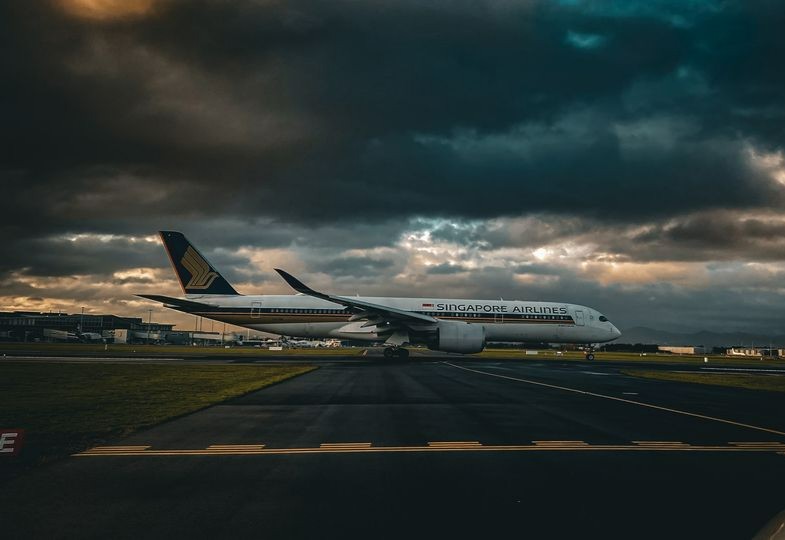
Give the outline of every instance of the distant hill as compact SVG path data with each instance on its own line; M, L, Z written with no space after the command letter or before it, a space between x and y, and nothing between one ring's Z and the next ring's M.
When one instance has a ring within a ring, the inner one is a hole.
M740 332L721 333L706 331L701 331L693 333L680 333L658 330L645 327L634 327L622 331L622 336L613 343L635 344L639 343L665 345L702 345L707 347L738 346L768 346L771 342L774 346L785 347L785 335L779 335L771 336Z

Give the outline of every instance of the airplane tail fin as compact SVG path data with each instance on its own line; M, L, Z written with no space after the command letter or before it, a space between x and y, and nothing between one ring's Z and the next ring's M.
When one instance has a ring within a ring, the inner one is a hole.
M182 233L174 231L159 231L160 236L179 281L185 294L215 295L235 295L239 294L226 280L201 254L186 238Z

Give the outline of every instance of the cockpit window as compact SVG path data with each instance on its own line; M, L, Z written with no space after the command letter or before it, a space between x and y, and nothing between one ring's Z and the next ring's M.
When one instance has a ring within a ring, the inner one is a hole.
M608 318L603 315L600 315L599 317L599 321L604 322L608 322Z

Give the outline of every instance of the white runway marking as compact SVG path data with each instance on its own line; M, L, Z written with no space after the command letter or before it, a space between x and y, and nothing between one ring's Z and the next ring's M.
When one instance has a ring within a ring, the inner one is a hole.
M565 391L634 405L673 413L727 424L745 428L785 436L785 432L767 428L700 414L651 404L592 392L525 379L492 373L469 368L450 363L445 361L443 364L459 369L487 376L500 378Z
M728 371L732 372L753 373L761 372L762 373L774 373L780 375L785 375L785 369L771 369L749 368L731 368L709 367L702 367L701 370L708 371Z

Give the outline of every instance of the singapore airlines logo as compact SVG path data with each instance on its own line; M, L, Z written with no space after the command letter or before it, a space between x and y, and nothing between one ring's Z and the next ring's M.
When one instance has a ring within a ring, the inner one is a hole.
M209 264L190 246L189 246L180 263L188 270L191 275L189 282L185 286L186 289L207 289L218 276L217 272L211 271Z

